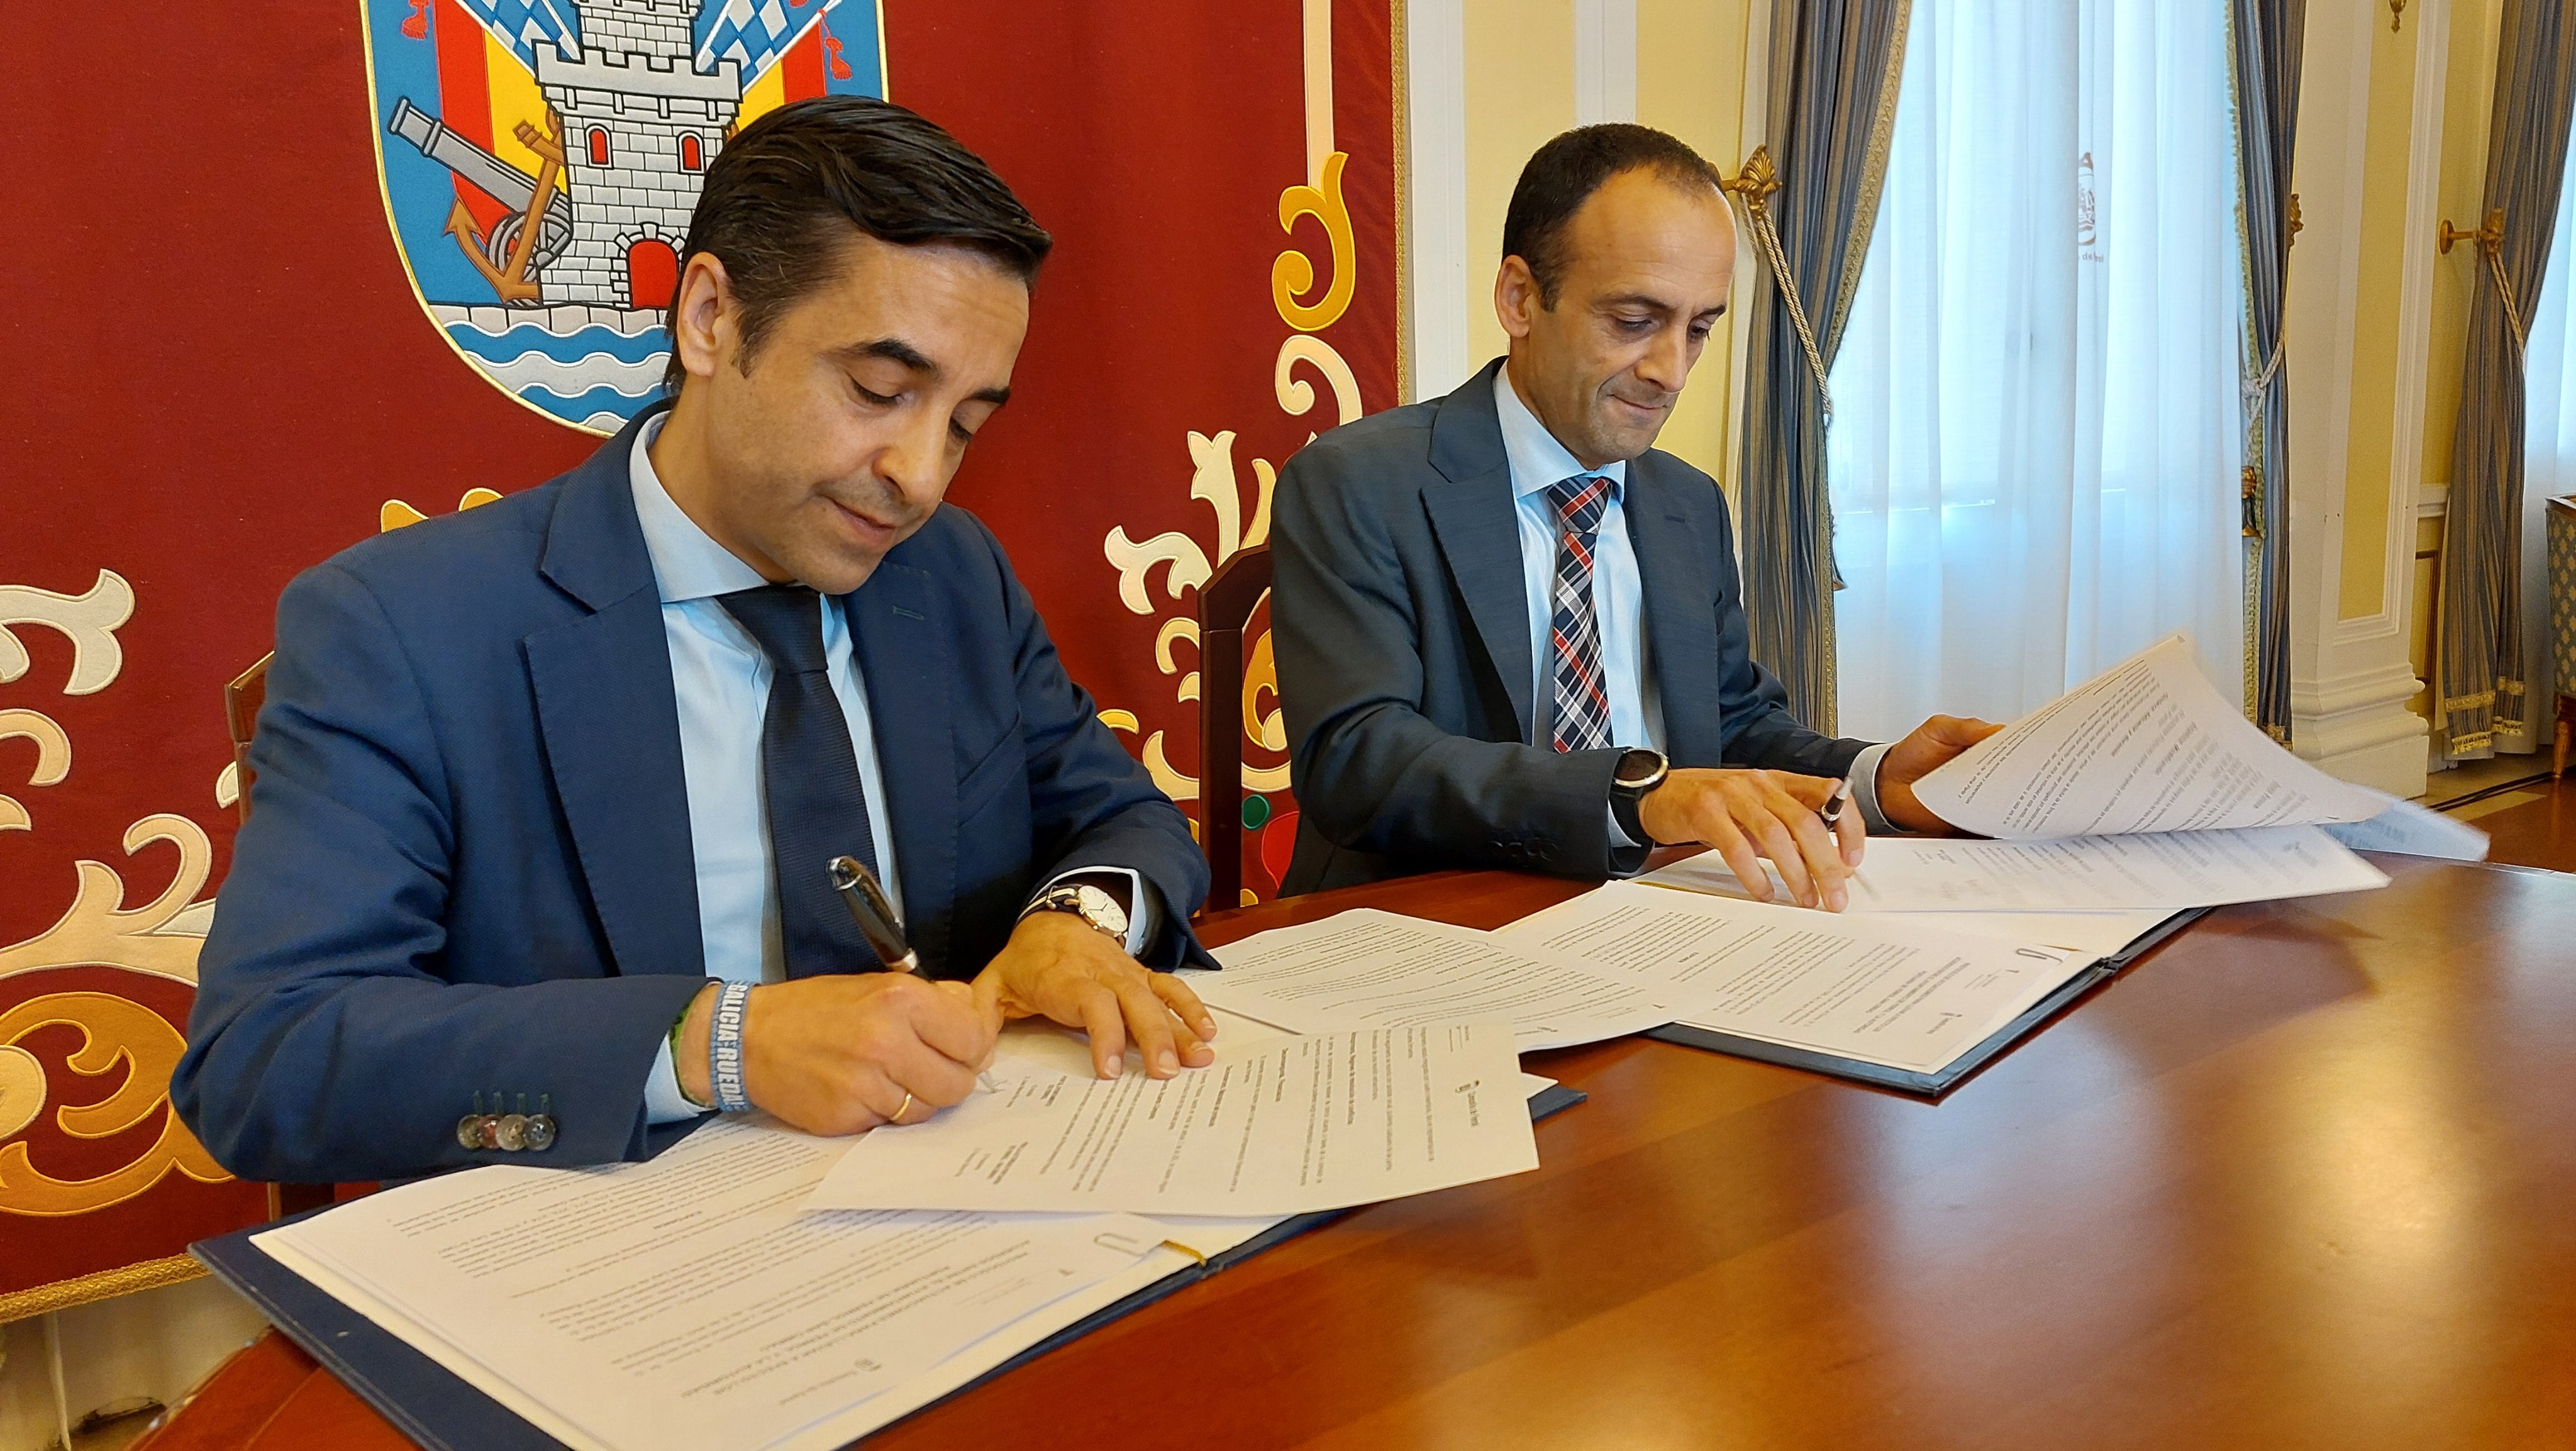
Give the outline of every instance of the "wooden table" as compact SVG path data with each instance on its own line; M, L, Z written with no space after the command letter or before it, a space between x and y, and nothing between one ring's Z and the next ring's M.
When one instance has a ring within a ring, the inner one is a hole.
M2396 883L2381 893L2224 909L2154 953L1938 1104L1639 1039L1531 1057L1529 1067L1588 1091L1592 1101L1540 1125L1537 1173L1365 1209L880 1434L884 1448L1598 1447L2517 1448L2576 1446L2576 875L2382 858ZM274 1336L219 1374L151 1450L401 1446L405 1442ZM1215 941L1364 904L1490 927L1571 895L1568 884L1494 873L1451 874L1267 905L1212 919Z

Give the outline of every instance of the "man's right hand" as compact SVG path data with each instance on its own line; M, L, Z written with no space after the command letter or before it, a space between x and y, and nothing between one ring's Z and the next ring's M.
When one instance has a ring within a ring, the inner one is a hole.
M1755 900L1770 901L1774 893L1761 859L1773 861L1797 904L1840 912L1848 903L1847 879L1862 860L1866 837L1859 810L1847 802L1834 832L1829 832L1818 815L1835 788L1835 780L1776 771L1741 769L1678 769L1639 802L1639 822L1656 844L1703 843L1716 849Z
M745 1091L756 1105L797 1129L823 1135L848 1135L891 1122L916 1123L968 1096L992 1057L1000 1027L999 1015L979 1008L969 985L891 972L819 976L757 987L747 997L743 1034ZM700 1103L713 1101L707 1058L716 986L712 984L696 998L684 1022L674 1064L682 1091Z

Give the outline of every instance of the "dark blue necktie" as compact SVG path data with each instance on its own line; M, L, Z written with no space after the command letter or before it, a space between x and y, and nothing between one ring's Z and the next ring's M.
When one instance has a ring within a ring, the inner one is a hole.
M790 977L860 970L875 964L875 957L827 877L827 862L841 855L856 856L874 871L879 868L849 725L828 679L820 596L808 586L789 584L760 587L720 596L719 603L752 635L771 663L773 675L761 732L761 759L773 869L779 896L786 971Z

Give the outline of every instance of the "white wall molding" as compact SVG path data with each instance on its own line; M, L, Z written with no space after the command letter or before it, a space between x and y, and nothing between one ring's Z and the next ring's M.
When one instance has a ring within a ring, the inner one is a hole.
M2428 238L2417 235L2418 212L2427 231L2437 204L2442 92L2447 56L2449 0L2426 0L2415 36L2414 94L2408 139L2407 236L2401 240L2401 324L2392 413L2380 603L2373 615L2344 621L2340 611L2369 134L2373 17L2366 7L2330 5L2307 9L2295 186L2308 224L2289 269L2287 368L2292 394L2290 505L2292 733L2297 753L2339 776L2408 797L2423 791L2426 727L2404 704L2421 689L2406 658L2415 495L2420 480L2430 281Z
M1750 305L1757 272L1767 265L1739 225L1737 258L1729 303L1728 446L1718 477L1730 507L1740 520L1742 454L1750 348ZM1708 159L1731 174L1767 137L1772 0L1747 0L1742 61L1744 84L1739 124L1740 155L1733 158L1713 157Z
M1468 232L1464 0L1407 0L1403 10L1406 52L1406 313L1407 403L1445 395L1472 374L1467 280Z
M1573 0L1573 46L1575 122L1578 126L1610 122L1634 122L1637 118L1637 21L1635 0Z
M2439 254L2431 243L2439 221L2442 143L2452 0L2423 0L2416 33L2404 228L2402 235L2398 349L2391 401L2392 421L2379 610L2372 615L2337 620L2334 643L2350 647L2394 637L2401 655L2411 620L2416 501L2423 487L2423 436L2427 411L2432 286Z

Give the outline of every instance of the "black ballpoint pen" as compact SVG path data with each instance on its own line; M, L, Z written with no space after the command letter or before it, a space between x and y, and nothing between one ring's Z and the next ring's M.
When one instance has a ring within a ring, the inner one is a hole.
M905 939L893 907L873 872L862 862L846 855L827 862L827 875L877 956L887 970L917 974L921 970L918 956Z
M861 861L845 856L832 859L826 866L829 879L842 898L874 951L887 970L918 975L921 971L920 960L903 935L889 899L872 871ZM976 1073L980 1091L992 1092L997 1086L987 1066Z
M1841 813L1850 798L1851 790L1850 781L1846 778L1837 782L1820 813L1822 824L1830 831L1837 827Z

